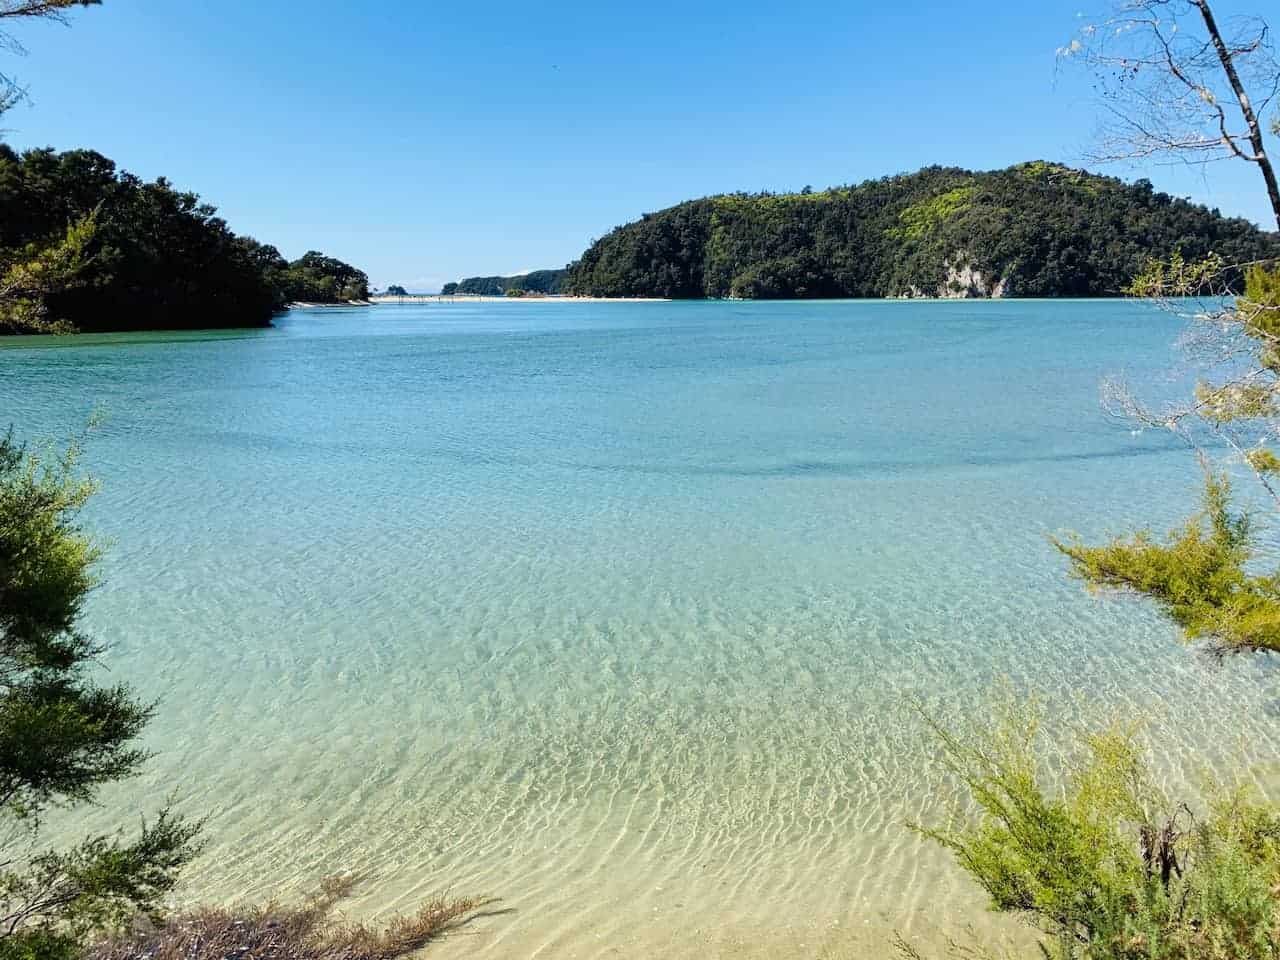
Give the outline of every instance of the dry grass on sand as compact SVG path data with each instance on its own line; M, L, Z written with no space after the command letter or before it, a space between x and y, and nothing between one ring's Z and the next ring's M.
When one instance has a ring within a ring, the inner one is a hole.
M350 895L360 877L327 879L319 892L299 906L283 907L275 903L260 907L229 909L205 909L177 916L158 926L147 926L128 935L106 940L89 951L85 960L396 960L410 956L429 943L479 916L482 910L496 902L489 898L452 898L440 895L429 900L414 914L397 917L379 928L335 919L335 907Z

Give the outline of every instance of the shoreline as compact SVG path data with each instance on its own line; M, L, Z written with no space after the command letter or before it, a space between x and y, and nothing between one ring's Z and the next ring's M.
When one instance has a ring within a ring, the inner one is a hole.
M285 310L321 308L337 308L360 307L372 305L373 299L367 300L356 300L340 302L325 302L291 301L286 305Z
M288 308L365 306L370 305L430 303L527 303L531 302L620 303L677 303L758 304L884 303L901 304L938 303L966 304L1027 303L1108 302L1142 302L1144 298L1136 298L1120 294L1100 296L982 297L876 297L756 299L742 298L585 297L556 295L509 298L504 296L423 294L400 297L375 296L366 301L337 304L292 303ZM1172 298L1191 300L1200 298Z
M555 295L517 297L460 294L448 295L436 294L432 295L421 295L389 296L373 296L367 302L373 304L409 304L438 302L443 303L518 303L551 302L558 303L571 302L580 303L621 302L633 303L646 302L672 302L671 298L647 297L586 297Z

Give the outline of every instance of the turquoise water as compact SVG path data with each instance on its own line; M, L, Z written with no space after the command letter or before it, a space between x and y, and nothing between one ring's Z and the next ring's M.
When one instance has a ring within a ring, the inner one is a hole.
M438 950L440 956L841 956L879 949L894 928L928 942L981 917L981 897L903 821L940 815L947 783L901 704L917 694L946 716L980 713L997 677L1043 691L1057 720L1110 710L1150 712L1159 768L1175 784L1234 758L1273 763L1275 674L1255 660L1209 671L1144 604L1094 600L1069 581L1045 535L1071 527L1091 536L1170 522L1188 511L1197 475L1192 458L1165 436L1135 433L1099 412L1098 378L1122 369L1157 393L1173 391L1175 320L1124 302L844 303L788 304L438 304L292 312L269 330L195 336L133 335L4 341L0 348L0 417L28 436L66 436L100 404L109 418L89 443L88 460L105 484L88 520L115 541L87 619L111 647L110 670L160 700L147 773L70 826L112 827L121 802L153 807L174 791L183 810L209 815L209 846L181 895L222 899L295 892L340 868L375 874L354 911L382 914L443 886L498 894L512 912L484 920Z

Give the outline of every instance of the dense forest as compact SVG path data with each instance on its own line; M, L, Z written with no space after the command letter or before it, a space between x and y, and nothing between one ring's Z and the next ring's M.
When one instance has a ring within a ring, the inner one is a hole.
M110 159L94 151L37 149L19 153L0 143L0 275L17 302L33 303L47 328L92 331L135 329L239 327L269 324L272 315L292 301L339 302L368 296L367 277L355 268L313 251L290 264L274 247L234 233L197 194L178 190L163 178L149 183L118 169ZM77 246L74 268L63 264L63 283L41 285L51 260L68 257L64 248L73 237ZM0 317L0 333L39 330L15 314Z
M561 269L531 271L527 274L511 276L472 277L453 283L446 284L441 291L442 295L453 295L457 294L491 296L504 296L510 291L556 295L562 293L567 270Z
M357 300L366 300L370 294L367 274L340 260L325 255L317 251L309 251L300 258L288 264L280 263L277 268L276 281L284 302L342 303Z
M1105 296L1118 294L1149 259L1179 252L1192 259L1216 250L1231 264L1280 255L1280 238L1249 223L1154 190L1149 180L1132 183L1044 162L1033 162L990 173L940 167L824 191L787 194L729 194L685 202L616 229L594 243L568 270L563 292L576 295L617 296L784 298L940 296Z

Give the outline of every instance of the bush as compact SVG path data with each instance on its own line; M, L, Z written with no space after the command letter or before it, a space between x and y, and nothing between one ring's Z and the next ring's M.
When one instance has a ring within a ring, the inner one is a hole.
M995 910L1022 914L1045 934L1044 954L1066 960L1273 960L1280 956L1280 813L1256 801L1245 790L1214 787L1203 810L1167 798L1151 777L1136 725L1115 723L1103 732L1081 736L1060 771L1061 788L1046 787L1036 757L1050 755L1042 735L1040 706L1018 707L1009 701L992 727L957 735L921 711L940 746L944 762L964 786L979 815L965 818L958 805L947 825L915 828L950 849L959 863L987 891Z

